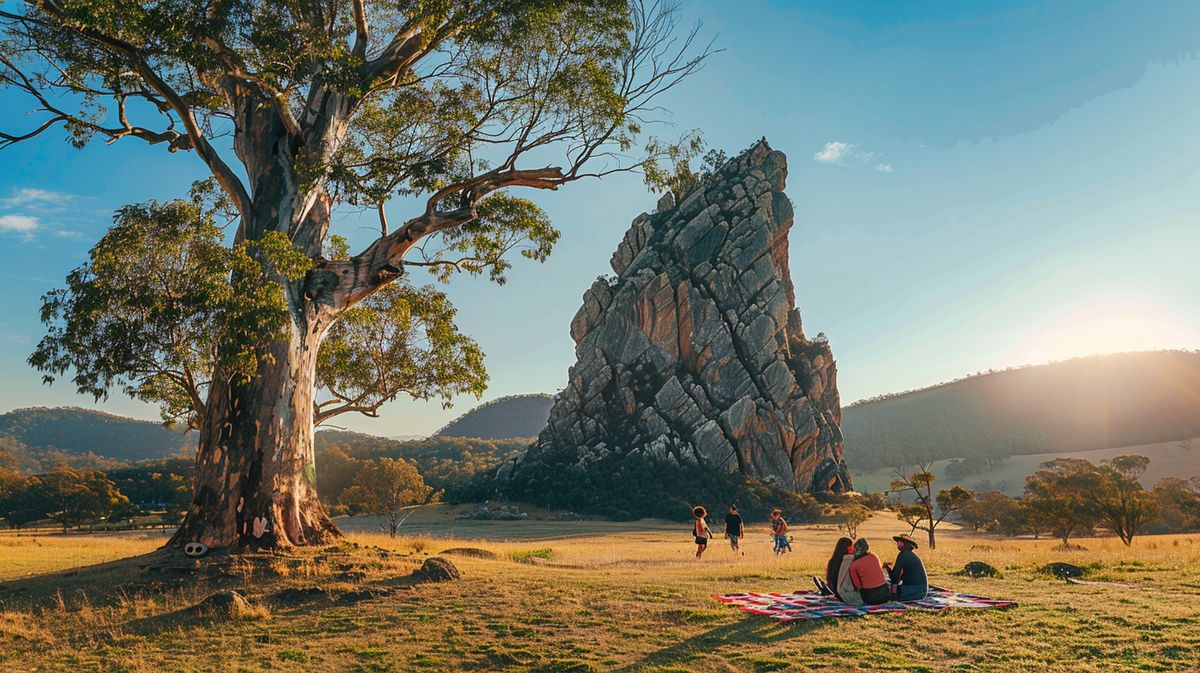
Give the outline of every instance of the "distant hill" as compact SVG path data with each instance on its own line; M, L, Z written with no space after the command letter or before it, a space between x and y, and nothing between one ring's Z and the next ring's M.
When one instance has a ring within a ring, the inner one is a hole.
M896 394L857 403L844 409L842 427L846 443L845 458L852 471L870 471L882 468L911 465L915 461L977 456L990 457L1081 451L1200 438L1200 352L1158 351L1088 357L1037 366L987 373L917 391Z
M526 394L498 398L472 409L440 429L435 435L487 439L504 439L536 437L546 425L554 400L553 396L544 394Z
M23 444L30 454L40 459L58 454L68 458L91 454L107 459L124 462L166 458L179 455L185 448L195 444L195 434L186 436L180 431L169 431L160 424L75 407L37 408L16 409L0 415L0 436L8 436Z

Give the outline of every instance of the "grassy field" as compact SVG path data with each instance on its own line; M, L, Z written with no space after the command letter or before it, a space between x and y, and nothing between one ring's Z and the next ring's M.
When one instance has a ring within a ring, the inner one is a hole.
M794 528L796 555L773 557L764 525L752 528L745 558L736 558L719 538L704 560L696 563L685 525L663 523L454 522L444 512L428 514L424 527L455 527L456 538L412 536L393 539L376 533L350 532L348 545L295 555L216 557L199 563L155 549L164 538L153 536L0 536L0 671L533 671L537 672L638 671L1096 671L1197 671L1200 659L1200 536L1142 537L1128 550L1114 539L1081 539L1088 551L1056 552L1051 541L1002 541L948 530L936 551L922 550L934 584L1020 601L1017 609L881 615L866 618L783 624L718 604L711 595L739 591L784 591L810 587L838 533L825 527ZM426 558L452 548L482 550L444 555L459 567L464 579L448 583L414 583L406 576ZM190 608L218 589L242 590L253 604L232 617L198 613ZM1116 584L1071 585L1037 571L1056 559L1090 568L1088 580ZM859 531L888 556L895 522L882 514ZM969 560L984 560L1001 569L1002 577L975 580L953 574Z
M1148 489L1165 477L1187 477L1200 476L1200 438L1184 442L1176 441L1098 450L1010 456L999 466L989 471L972 474L959 481L970 489L972 484L985 480L997 485L1003 484L1003 491L1015 497L1022 493L1026 476L1033 473L1041 463L1059 458L1072 457L1085 458L1096 464L1123 454L1139 454L1150 458L1149 467L1140 480ZM887 490L894 475L894 469L885 468L868 472L851 473L856 491L875 492ZM931 471L939 477L939 482L949 486L949 479L944 476L946 466L951 460L943 460L934 462Z

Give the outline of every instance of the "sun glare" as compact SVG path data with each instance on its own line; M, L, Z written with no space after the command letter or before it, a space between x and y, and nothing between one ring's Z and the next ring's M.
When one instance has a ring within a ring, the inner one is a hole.
M1012 361L1026 363L1036 363L1104 353L1176 348L1200 348L1200 324L1157 302L1146 298L1125 297L1090 302L1072 307L1053 316L1027 333L1014 348Z

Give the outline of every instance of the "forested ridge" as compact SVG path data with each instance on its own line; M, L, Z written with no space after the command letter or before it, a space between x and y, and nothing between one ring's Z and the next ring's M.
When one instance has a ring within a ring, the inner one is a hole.
M195 436L167 429L160 423L139 420L76 407L34 407L14 410L0 415L0 437L8 438L9 443L15 442L16 451L26 462L28 471L37 471L37 464L47 468L56 461L102 463L104 458L110 461L127 462L160 459L182 454L195 443Z
M989 457L1110 448L1200 437L1200 351L1155 351L1087 357L1048 364L982 374L925 389L885 396L845 407L842 424L846 444L845 459L854 471L909 465L916 461L977 456Z
M550 410L554 402L554 396L536 393L501 397L483 404L463 414L439 430L435 435L488 439L507 439L529 437L536 437L546 425Z

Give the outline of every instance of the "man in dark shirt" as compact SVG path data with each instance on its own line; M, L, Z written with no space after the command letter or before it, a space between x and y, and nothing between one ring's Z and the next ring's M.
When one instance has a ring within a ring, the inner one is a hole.
M918 548L917 542L910 536L905 534L892 537L896 541L899 552L894 566L884 565L884 569L888 575L894 597L896 601L915 601L923 599L928 591L928 582L926 572L922 562L914 550Z
M739 553L744 557L744 552L740 547L740 541L744 534L744 523L738 511L736 505L731 505L728 513L725 519L725 536L729 539L732 550Z

